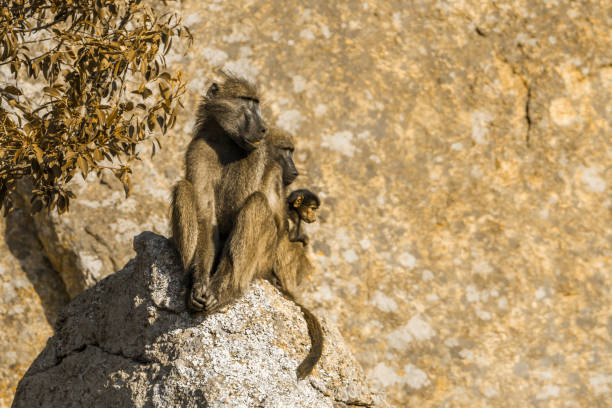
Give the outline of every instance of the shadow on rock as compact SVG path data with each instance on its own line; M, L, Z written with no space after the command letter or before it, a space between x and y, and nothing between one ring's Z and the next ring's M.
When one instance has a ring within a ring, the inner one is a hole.
M61 308L65 306L70 300L63 281L60 276L52 267L45 255L41 244L37 237L32 218L23 209L16 209L6 217L5 241L11 253L19 262L23 270L40 298L46 318L50 325L54 326Z

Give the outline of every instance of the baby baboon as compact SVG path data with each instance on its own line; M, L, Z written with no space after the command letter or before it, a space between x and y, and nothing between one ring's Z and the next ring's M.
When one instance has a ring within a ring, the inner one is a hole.
M291 224L289 227L289 238L291 242L301 242L305 247L309 242L309 237L305 234L301 233L301 222L311 223L316 221L316 211L320 205L320 201L317 195L311 191L306 189L300 189L290 193L287 199L289 218Z
M191 274L192 284L187 303L190 308L197 311L204 310L207 305L206 293L216 259L223 249L224 239L232 233L240 212L247 204L251 196L260 189L268 151L260 147L267 131L260 113L258 92L254 85L243 79L224 73L225 79L221 84L212 83L198 109L195 133L186 153L186 177L177 183L173 191L172 210L172 228L173 238L184 267ZM231 267L248 274L255 265L251 260L257 240L238 241L233 243L241 248L236 254ZM247 226L241 226L256 235L262 226L246 218Z

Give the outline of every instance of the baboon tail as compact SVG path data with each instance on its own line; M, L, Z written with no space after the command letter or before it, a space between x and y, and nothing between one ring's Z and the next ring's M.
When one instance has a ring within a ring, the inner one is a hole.
M318 320L310 310L294 300L294 301L301 309L308 326L309 335L311 339L311 348L308 354L302 363L298 367L296 371L298 379L303 379L310 374L321 357L323 349L323 335L322 328Z
M177 250L179 251L183 265L186 270L190 267L196 250L198 235L198 230L197 213L194 189L192 184L188 181L183 179L174 186L171 206L172 210L171 218L173 239Z

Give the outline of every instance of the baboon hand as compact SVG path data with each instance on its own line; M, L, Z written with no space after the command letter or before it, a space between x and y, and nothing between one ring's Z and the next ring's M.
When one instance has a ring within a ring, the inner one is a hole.
M202 294L198 293L197 289L193 287L188 298L188 307L193 311L200 312L198 311L203 311L205 307L205 302L202 296Z
M197 312L206 311L207 313L211 313L215 311L218 307L219 303L217 297L213 293L210 287L206 288L199 287L194 285L190 293L188 301L188 305L190 309Z
M212 313L216 311L219 307L219 303L217 298L213 293L213 292L210 287L209 287L204 294L205 304L206 309L207 313Z
M195 281L188 297L188 306L191 310L199 312L204 310L206 306L205 291L206 293L207 286L202 282Z

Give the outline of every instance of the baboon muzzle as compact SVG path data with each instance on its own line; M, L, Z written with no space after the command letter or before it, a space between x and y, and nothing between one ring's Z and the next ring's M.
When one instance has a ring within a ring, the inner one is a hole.
M258 147L260 143L265 137L267 130L263 123L260 119L256 119L255 123L253 125L252 133L248 135L251 137L245 137L245 140L254 147Z
M298 177L299 173L295 167L292 168L294 169L291 169L285 173L283 175L283 182L286 186L290 184Z

